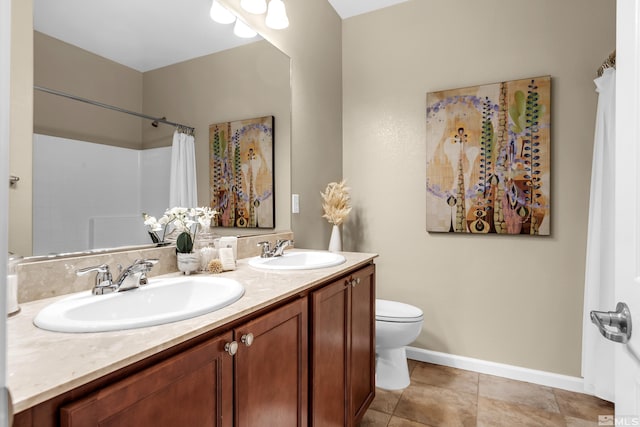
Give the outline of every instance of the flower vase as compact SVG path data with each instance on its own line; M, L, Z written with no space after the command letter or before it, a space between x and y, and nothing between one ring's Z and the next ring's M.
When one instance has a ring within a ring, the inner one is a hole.
M341 236L339 226L334 224L332 228L332 229L328 250L331 252L338 252L342 251L342 247Z
M177 262L178 270L182 272L186 275L188 275L192 272L198 271L200 267L200 257L198 253L190 252L192 253L185 253L177 252Z

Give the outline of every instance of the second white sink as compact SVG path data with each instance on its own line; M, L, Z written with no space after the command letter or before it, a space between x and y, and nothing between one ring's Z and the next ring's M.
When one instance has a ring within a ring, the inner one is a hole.
M103 295L92 295L91 291L81 292L55 302L42 309L34 320L34 324L42 329L61 332L102 332L137 328L162 324L194 317L220 309L240 299L244 293L244 286L233 279L207 276L181 276L166 278L151 278L149 284L133 290Z
M255 268L269 270L300 270L324 268L340 265L346 261L344 255L326 251L288 251L281 256L268 258L254 257L249 260L249 265Z

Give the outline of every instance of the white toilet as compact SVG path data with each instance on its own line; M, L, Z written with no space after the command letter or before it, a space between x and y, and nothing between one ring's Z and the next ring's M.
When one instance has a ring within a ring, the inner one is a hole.
M407 387L410 383L405 347L417 338L422 328L423 322L423 312L418 308L408 304L380 299L376 299L376 387L388 390L399 390Z

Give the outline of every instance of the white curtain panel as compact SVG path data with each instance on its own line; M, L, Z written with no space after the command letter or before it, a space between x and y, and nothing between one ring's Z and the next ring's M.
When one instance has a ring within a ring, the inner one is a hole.
M197 193L194 136L175 130L173 138L170 180L169 207L183 207L190 208L197 207Z
M614 149L615 141L615 69L611 68L605 70L602 76L594 80L598 94L598 99L591 181L586 262L583 322L582 374L584 379L585 391L609 401L614 401L614 347L614 343L604 338L590 319L590 310L609 311L615 308L614 283Z

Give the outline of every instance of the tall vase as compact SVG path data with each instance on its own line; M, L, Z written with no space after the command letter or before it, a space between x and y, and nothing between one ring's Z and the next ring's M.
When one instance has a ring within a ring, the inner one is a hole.
M332 228L332 229L328 250L331 252L338 252L342 251L342 247L341 236L339 226L334 224Z

